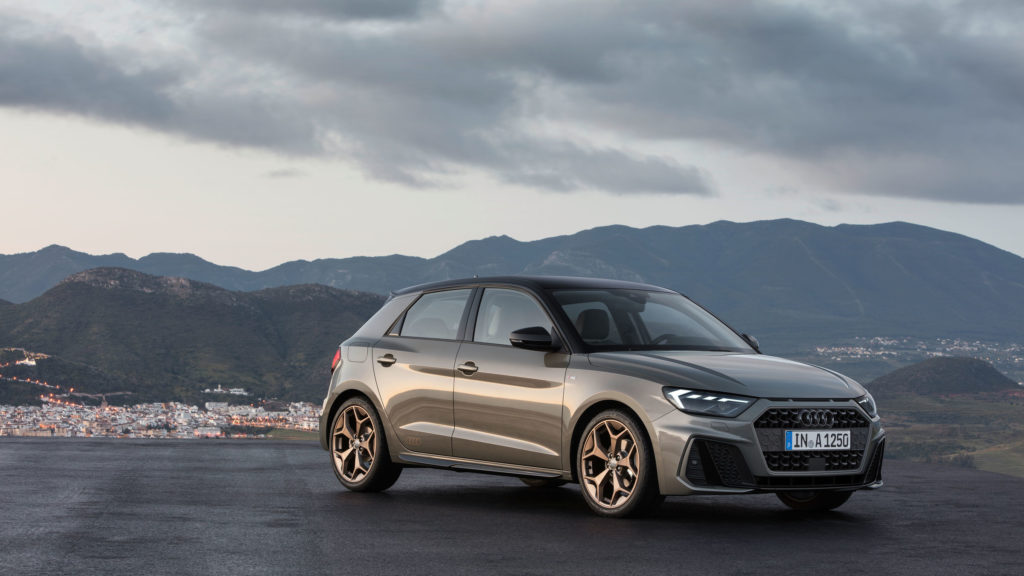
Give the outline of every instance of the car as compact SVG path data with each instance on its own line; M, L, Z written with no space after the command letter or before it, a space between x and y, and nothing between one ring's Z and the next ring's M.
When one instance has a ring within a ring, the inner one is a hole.
M340 345L332 362L332 375L320 418L320 444L328 451L336 478L350 491L371 492L390 488L405 467L429 467L515 476L537 489L576 482L589 508L605 518L641 515L652 511L667 495L773 493L788 507L803 511L827 511L844 504L855 490L881 488L885 434L872 396L857 382L831 370L763 354L756 338L739 333L681 293L652 285L615 280L534 276L510 276L442 281L398 290L356 333Z

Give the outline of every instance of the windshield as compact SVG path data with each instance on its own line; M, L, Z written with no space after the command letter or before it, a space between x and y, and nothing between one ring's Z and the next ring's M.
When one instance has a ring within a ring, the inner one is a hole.
M555 290L551 294L565 313L581 340L592 350L692 350L752 352L752 348L738 335L727 326L702 308L680 294L639 290L593 289Z

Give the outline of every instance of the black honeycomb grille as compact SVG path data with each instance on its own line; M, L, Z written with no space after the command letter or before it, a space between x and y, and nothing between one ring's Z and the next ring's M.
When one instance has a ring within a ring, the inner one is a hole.
M754 486L754 479L738 448L733 445L707 440L699 439L694 441L686 466L686 475L688 480L695 485L707 486L750 487Z
M755 477L755 484L759 489L773 491L793 489L801 490L823 488L848 487L862 487L881 482L884 450L884 439L877 444L867 470L864 474L834 474Z
M855 408L815 407L795 408L769 408L754 423L767 468L774 472L837 472L858 470L861 466L868 439L870 421ZM794 452L785 450L785 430L830 429L851 431L851 449L844 451L822 451Z
M818 425L805 425L801 413L808 411L818 412L822 411L831 413L832 419L831 428L865 428L870 426L870 422L854 408L773 408L768 410L759 418L755 422L755 428L784 428L789 429L822 428L826 426Z
M770 470L784 472L807 471L837 471L854 470L859 469L864 452L856 451L825 451L823 452L765 452L764 454L767 466Z
M706 442L706 446L722 482L725 486L735 486L741 483L741 477L750 473L743 474L740 469L738 463L741 458L736 452L735 447L725 444L717 442Z

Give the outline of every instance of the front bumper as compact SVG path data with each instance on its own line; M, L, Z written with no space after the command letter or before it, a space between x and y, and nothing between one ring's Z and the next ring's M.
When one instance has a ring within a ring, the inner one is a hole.
M657 442L659 482L661 493L667 495L773 492L792 490L854 490L879 488L882 484L881 472L886 435L879 418L871 418L852 400L795 401L761 399L735 419L702 417L675 411L654 421ZM846 451L786 452L783 443L785 430L822 427L851 430L851 449ZM830 425L803 426L799 415L806 410L828 412Z

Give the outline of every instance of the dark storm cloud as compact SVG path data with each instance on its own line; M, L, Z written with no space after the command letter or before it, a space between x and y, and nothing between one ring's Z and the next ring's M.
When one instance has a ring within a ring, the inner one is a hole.
M131 123L163 124L174 114L174 106L161 92L177 82L174 71L151 70L128 74L106 57L88 51L68 37L16 40L10 36L4 20L0 19L0 104L7 106L21 106L73 113Z
M424 186L436 185L470 167L500 179L553 190L598 189L610 192L713 193L713 179L698 159L679 156L672 145L777 158L802 172L794 178L838 191L971 202L1024 202L1024 169L1017 160L1024 146L1024 33L1014 25L1024 13L1016 2L932 3L856 1L813 4L713 0L682 2L425 2L327 1L202 3L183 0L174 4L188 27L190 58L172 59L174 67L142 68L128 46L115 53L56 36L0 40L0 103L89 115L232 145L256 146L293 154L318 154L355 159L366 171L380 178Z
M228 91L206 92L189 87L197 71L186 67L151 67L139 69L136 59L124 54L86 47L68 36L54 35L27 37L13 33L14 21L0 17L0 105L81 115L124 124L145 126L159 130L234 145L276 148L298 153L312 153L320 150L313 140L313 127L299 111L273 95L262 96L254 93L232 94Z
M400 20L416 18L437 9L437 2L433 0L242 0L217 0L213 2L206 0L177 0L179 4L188 5L193 9L221 10L231 12L264 13L278 15L300 15L341 20Z

